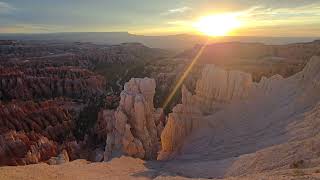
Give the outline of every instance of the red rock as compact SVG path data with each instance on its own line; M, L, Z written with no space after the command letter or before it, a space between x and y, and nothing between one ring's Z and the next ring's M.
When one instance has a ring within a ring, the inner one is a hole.
M6 100L19 99L25 100L54 98L62 96L77 99L87 100L98 95L102 95L106 85L105 79L101 76L95 74L89 70L75 67L51 67L36 69L32 68L18 67L12 68L6 67L0 68L0 88L1 94L0 99Z
M74 121L73 117L70 113L74 107L79 106L71 102L58 100L54 100L46 101L41 103L37 103L30 101L25 102L19 101L13 101L9 103L5 104L0 104L0 122L1 126L0 130L0 134L3 134L9 131L23 131L27 133L33 131L34 131L47 137L52 140L59 141L61 137L64 137L68 135L74 126ZM65 110L65 108L70 109L70 112ZM63 104L65 106L60 106Z
M0 135L0 165L21 165L32 164L47 160L51 157L57 155L57 144L45 137L40 134L32 132L26 133L22 132L10 131L10 132Z

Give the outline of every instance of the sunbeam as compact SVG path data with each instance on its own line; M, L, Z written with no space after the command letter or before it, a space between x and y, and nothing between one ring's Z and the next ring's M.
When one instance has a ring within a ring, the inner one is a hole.
M177 82L173 90L170 94L166 99L163 104L162 108L165 109L168 105L176 93L179 89L179 88L182 84L190 72L191 71L206 47L208 44L210 39L208 38L207 40L202 46L195 57L193 59L190 64L184 72L180 78Z

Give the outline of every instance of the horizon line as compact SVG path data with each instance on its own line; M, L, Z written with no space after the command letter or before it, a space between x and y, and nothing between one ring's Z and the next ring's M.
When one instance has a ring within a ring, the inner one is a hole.
M75 34L80 33L78 34L85 33L117 33L122 34L120 33L136 36L155 37L178 36L184 35L189 36L208 37L208 36L200 34L184 33L171 34L155 35L138 34L132 33L128 31L96 31L98 32L90 31L79 31L81 32L75 31L67 31L65 32L36 32L16 33L1 33L0 31L0 35L41 35L60 34ZM320 35L316 36L259 36L251 35L253 36L247 35L228 35L224 36L216 36L211 38L215 38L234 37L248 37L267 38L320 38Z

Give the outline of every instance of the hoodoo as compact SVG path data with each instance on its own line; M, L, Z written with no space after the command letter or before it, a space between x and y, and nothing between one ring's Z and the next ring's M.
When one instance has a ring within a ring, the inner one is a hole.
M107 136L105 151L105 160L123 153L130 156L145 159L155 159L160 147L160 134L165 123L161 119L163 116L163 109L155 109L153 103L153 99L155 92L156 85L153 79L146 78L142 79L134 78L125 84L124 89L121 93L120 105L114 113L114 119L109 122L111 126ZM106 119L110 121L110 117Z

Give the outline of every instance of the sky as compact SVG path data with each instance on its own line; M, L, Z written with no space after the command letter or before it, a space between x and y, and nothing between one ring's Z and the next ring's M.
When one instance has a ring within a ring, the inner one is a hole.
M215 14L223 14L230 13L237 14L237 17L241 23L241 26L233 30L229 35L249 36L279 36L320 37L320 0L209 0L101 0L0 0L0 33L40 33L63 32L127 32L136 34L151 35L162 35L186 33L199 33L192 24L204 16Z

